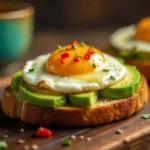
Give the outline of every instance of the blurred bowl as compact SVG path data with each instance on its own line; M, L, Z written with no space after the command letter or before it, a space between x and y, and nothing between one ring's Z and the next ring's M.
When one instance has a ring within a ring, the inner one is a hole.
M27 3L18 1L1 1L0 4L0 68L1 68L14 61L25 53L29 48L32 40L33 28L34 10L33 6Z

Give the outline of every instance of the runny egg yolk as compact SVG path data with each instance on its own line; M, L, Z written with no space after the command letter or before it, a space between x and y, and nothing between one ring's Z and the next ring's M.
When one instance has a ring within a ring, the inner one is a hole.
M56 50L51 54L46 63L46 71L57 75L66 75L64 76L77 75L84 74L92 72L96 70L96 68L100 68L105 62L105 58L101 51L100 51L97 49L96 48L85 45L86 46L81 46L79 44L75 44L71 45L67 45L60 48Z
M150 17L147 17L139 21L136 25L136 30L134 38L140 40L150 41Z

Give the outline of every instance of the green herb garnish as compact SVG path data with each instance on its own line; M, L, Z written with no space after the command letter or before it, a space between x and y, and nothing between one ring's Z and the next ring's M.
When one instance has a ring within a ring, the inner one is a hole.
M4 141L0 141L0 149L3 149L8 147L7 143Z
M59 77L61 78L65 77L65 74L63 74Z
M76 53L75 54L74 58L79 57L77 58L82 58L82 56L81 56Z
M150 119L150 113L145 113L147 114L143 114L141 117L141 118L146 119Z
M92 64L93 68L96 68L97 67L95 63Z
M28 73L30 73L34 72L34 68L32 68L28 70Z
M63 48L62 50L59 50L59 52L64 52Z
M115 77L111 76L110 75L110 80L115 81Z
M84 46L83 47L87 45L83 42L82 43L81 41L80 46Z
M69 139L67 139L62 142L62 146L71 146L72 145L72 141Z
M117 129L115 132L115 134L123 134L123 131L121 129Z
M2 135L2 138L8 138L8 135L4 135L6 134Z
M103 69L104 72L109 72L109 69Z
M76 44L73 44L71 48L74 49L78 48L77 47Z
M59 45L56 47L60 48L63 46Z

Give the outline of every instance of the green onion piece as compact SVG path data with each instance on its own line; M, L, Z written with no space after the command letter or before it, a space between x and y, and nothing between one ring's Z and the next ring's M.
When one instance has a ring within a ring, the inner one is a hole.
M146 119L150 119L150 113L145 113L147 114L143 114L141 117L141 118Z
M115 132L115 134L123 134L123 131L121 129L117 129Z
M6 134L2 135L2 138L8 138L8 135L4 135Z
M59 45L56 47L60 48L63 46Z
M93 68L96 68L97 67L95 63L92 64Z
M76 44L73 44L71 48L74 49L78 48L77 47Z
M81 41L80 46L84 46L83 47L87 45L83 42L82 43Z
M3 149L8 147L7 143L4 141L0 141L0 149Z
M109 69L103 69L104 72L109 72Z
M67 139L62 142L62 146L71 146L72 145L72 141L69 139Z
M28 73L30 73L34 72L34 68L32 68L28 70Z
M63 48L62 50L59 50L59 52L64 52Z
M111 76L110 75L110 80L115 81L115 77Z

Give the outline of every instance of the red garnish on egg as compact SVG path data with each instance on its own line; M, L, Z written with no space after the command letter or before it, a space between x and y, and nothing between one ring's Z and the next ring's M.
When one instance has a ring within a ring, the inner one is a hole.
M71 45L76 44L78 44L78 42L74 40L70 42Z
M60 62L62 64L64 64L64 60L61 59Z
M76 62L80 61L80 58L78 57L76 57L72 59L74 60L72 61Z
M88 53L84 55L84 59L89 60L90 58L90 53L89 55Z
M89 54L94 54L95 52L93 48L90 48L88 51Z
M69 57L69 53L67 52L62 54L61 53L61 58L65 58Z
M69 48L64 49L67 51L68 51L72 48L67 47Z
M43 127L39 127L36 133L37 136L40 137L50 137L52 134L51 130L48 129Z

